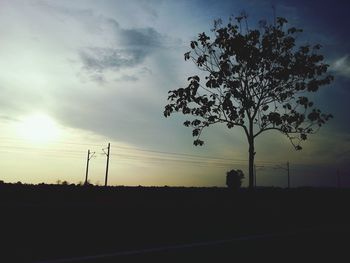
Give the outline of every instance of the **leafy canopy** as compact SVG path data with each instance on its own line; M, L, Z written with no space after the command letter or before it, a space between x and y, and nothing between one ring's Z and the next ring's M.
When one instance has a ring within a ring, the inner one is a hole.
M228 171L226 174L226 184L228 188L232 189L236 189L236 190L240 188L242 184L242 180L244 179L244 174L242 170L233 170L235 169Z
M275 24L260 23L260 29L248 29L247 19L245 15L231 19L225 27L220 19L214 22L213 39L204 32L199 35L196 41L190 42L191 50L184 55L185 60L193 61L199 69L206 73L204 85L200 83L200 76L189 76L187 87L169 91L168 103L165 107L164 114L166 118L174 112L181 112L186 115L194 115L195 119L185 121L183 125L193 127L194 145L202 145L201 134L204 128L216 123L225 123L229 129L238 126L243 128L249 141L253 139L266 130L277 130L288 136L296 149L301 149L300 142L307 139L307 135L315 132L333 115L322 113L306 95L315 92L322 86L331 83L333 76L326 74L329 65L323 63L324 57L318 53L321 45L304 45L297 47L295 38L303 31L294 27L286 27L287 22L286 18L278 17ZM245 21L247 27L242 28Z

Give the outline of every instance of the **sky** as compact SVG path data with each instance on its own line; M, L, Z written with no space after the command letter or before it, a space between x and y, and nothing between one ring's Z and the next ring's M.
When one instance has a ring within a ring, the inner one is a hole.
M231 169L242 169L247 176L248 145L241 129L226 130L224 126L209 127L202 136L205 141L204 147L194 147L191 129L183 126L184 117L180 115L164 118L163 109L167 102L167 92L186 85L187 77L198 74L198 70L193 64L184 61L183 54L189 50L189 43L201 32L210 33L214 18L227 20L230 15L237 15L244 10L249 16L249 22L254 28L261 19L272 20L274 5L277 16L286 17L291 25L303 28L304 32L299 40L303 43L320 43L331 73L335 76L335 81L318 92L314 100L324 111L332 113L336 117L304 143L302 151L296 152L284 136L273 132L262 135L256 140L257 185L286 186L286 163L290 161L292 186L335 186L338 178L344 186L350 186L350 117L348 113L350 89L350 39L349 30L350 18L347 12L350 6L346 1L277 1L259 0L233 1L160 0L118 1L66 0L56 1L34 0L0 0L0 180L7 182L44 183L54 183L58 181L84 182L85 176L87 149L97 153L90 161L89 180L95 184L103 184L106 158L102 151L110 141L111 147L109 183L115 185L225 186L225 172Z

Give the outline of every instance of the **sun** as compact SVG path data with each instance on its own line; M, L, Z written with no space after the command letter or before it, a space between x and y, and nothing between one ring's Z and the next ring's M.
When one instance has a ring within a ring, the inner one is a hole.
M56 122L52 118L47 115L43 113L37 113L28 116L22 119L19 124L18 128L18 132L20 136L33 143L47 143L54 140L58 138L60 134L60 130Z

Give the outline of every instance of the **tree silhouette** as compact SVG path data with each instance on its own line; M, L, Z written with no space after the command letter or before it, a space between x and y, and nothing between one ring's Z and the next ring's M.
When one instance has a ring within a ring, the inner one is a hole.
M226 184L228 188L233 190L237 190L241 187L242 183L243 178L244 180L244 175L242 171L240 170L232 170L226 173Z
M224 123L228 128L239 127L243 128L249 145L249 187L253 189L253 169L255 153L254 146L255 138L264 132L275 129L288 137L297 151L301 149L300 143L307 139L307 135L315 133L332 115L322 113L306 95L315 92L322 86L331 83L333 76L327 74L328 65L323 62L324 57L317 53L322 45L297 45L296 38L303 30L293 27L286 27L287 19L277 16L275 24L268 24L261 20L258 29L250 29L248 25L247 16L243 15L230 19L226 27L221 20L214 21L213 40L204 32L199 34L197 41L190 41L191 51L184 54L185 60L193 61L205 76L205 85L201 84L199 76L192 76L188 78L189 83L187 87L169 91L168 103L165 107L164 112L165 118L176 112L195 116L194 119L185 121L183 125L193 127L194 145L204 145L200 137L204 128L219 123Z

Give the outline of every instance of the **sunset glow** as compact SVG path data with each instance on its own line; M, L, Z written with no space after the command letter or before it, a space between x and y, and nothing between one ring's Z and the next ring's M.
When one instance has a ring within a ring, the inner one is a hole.
M303 29L294 46L320 44L325 63L329 64L328 73L335 77L332 83L309 98L323 112L335 116L322 129L302 142L303 151L295 151L288 138L274 130L264 133L255 140L257 182L259 186L287 186L285 164L290 163L292 186L335 186L338 173L344 185L350 185L350 153L350 116L346 110L349 104L350 56L348 25L348 4L337 5L326 1L299 1L283 0L273 1L274 11L271 1L239 0L172 1L110 0L103 1L81 0L70 1L39 0L0 0L0 32L1 36L0 61L0 159L0 179L6 182L53 183L58 180L78 183L85 180L87 150L96 153L89 168L89 178L92 183L103 183L107 156L102 151L110 142L112 155L109 165L109 185L225 186L226 171L239 168L248 176L248 146L244 130L239 127L229 128L220 122L202 132L201 138L205 143L201 148L193 145L194 137L191 129L182 125L189 117L179 113L166 119L163 114L170 90L188 87L188 77L198 75L205 87L205 74L189 61L184 61L184 54L191 50L191 42L204 32L213 39L213 21L220 18L225 25L231 16L239 16L243 11L247 13L249 22L242 27L261 30L262 20L272 24L274 16L287 18L289 26ZM246 175L242 185L248 186L248 179Z
M21 137L27 140L32 143L42 144L43 143L47 143L58 138L60 135L60 131L58 126L53 119L47 115L40 113L30 115L24 118L18 123L17 131Z

